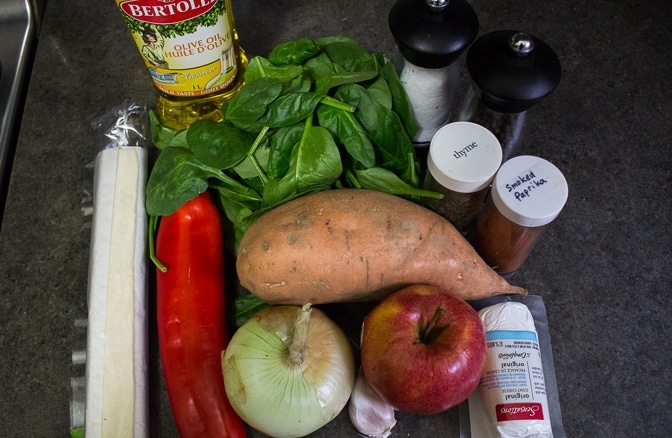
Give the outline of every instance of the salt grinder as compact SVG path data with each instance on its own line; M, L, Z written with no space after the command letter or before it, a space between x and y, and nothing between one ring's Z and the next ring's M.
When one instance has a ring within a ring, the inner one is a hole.
M414 145L428 147L435 132L449 120L451 115L451 105L459 82L460 63L456 62L460 56L475 39L479 28L478 18L473 8L464 0L398 0L389 12L388 22L390 30L397 46L395 57L395 66L408 97L418 130L413 139Z
M530 34L513 30L499 30L481 36L469 47L466 58L466 66L473 84L464 100L465 105L459 113L458 120L469 121L480 124L493 132L500 142L503 150L503 162L510 158L525 133L527 111L554 91L560 81L561 73L560 63L555 53L547 44Z

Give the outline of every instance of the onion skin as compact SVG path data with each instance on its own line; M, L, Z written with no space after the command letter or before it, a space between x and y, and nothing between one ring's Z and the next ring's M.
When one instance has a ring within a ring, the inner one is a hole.
M255 429L274 437L301 437L319 429L337 416L347 404L354 385L355 373L354 356L349 341L341 329L320 310L304 306L277 306L260 311L236 331L222 357L222 367L227 395L234 409L243 420ZM304 325L307 329L303 348L296 354L294 335L301 331L294 326L297 316L304 310L311 313Z

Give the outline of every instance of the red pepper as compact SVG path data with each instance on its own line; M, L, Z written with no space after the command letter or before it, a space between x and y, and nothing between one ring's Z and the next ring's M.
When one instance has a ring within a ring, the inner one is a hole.
M173 414L178 431L182 437L246 437L246 432L243 423L231 406L225 392L221 364L221 352L228 343L226 328L223 239L221 216L207 191L188 202L172 214L161 218L158 230L156 246L156 256L165 267L165 271L157 269L157 313L159 346L164 377Z

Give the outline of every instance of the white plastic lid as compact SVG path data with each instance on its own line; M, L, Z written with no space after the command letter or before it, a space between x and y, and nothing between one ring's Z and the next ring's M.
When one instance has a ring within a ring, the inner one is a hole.
M450 190L462 193L470 193L478 191L486 187L490 184L502 161L502 151L499 140L486 128L473 122L453 122L442 127L434 135L430 144L427 162L428 170L433 178L440 184Z
M541 158L532 156L518 156L506 161L499 170L493 181L491 194L493 202L502 215L516 224L527 227L535 227L548 224L556 218L566 203L568 196L568 186L566 180L560 170L551 163Z

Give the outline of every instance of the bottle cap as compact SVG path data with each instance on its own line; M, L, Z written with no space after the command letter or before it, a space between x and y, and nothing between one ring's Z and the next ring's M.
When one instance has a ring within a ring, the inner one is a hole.
M512 158L505 162L500 168L493 181L491 195L494 204L501 214L509 220L521 226L530 227L536 227L548 224L557 217L567 201L568 195L568 186L565 178L559 169L551 163L538 157L524 155Z
M451 0L447 1L425 0L398 0L392 7L388 16L388 25L399 51L406 60L415 65L425 68L443 68L453 63L476 38L479 28L479 22L475 11L466 0Z
M560 63L554 51L544 42L530 34L513 30L500 30L483 35L472 44L467 53L466 65L480 99L487 107L502 113L513 114L522 112L527 110L554 91L560 81L561 73Z
M463 121L450 123L439 129L434 135L430 144L427 162L428 170L436 182L450 190L462 193L470 193L478 191L486 187L490 184L502 161L502 150L499 141L489 130L478 124Z

